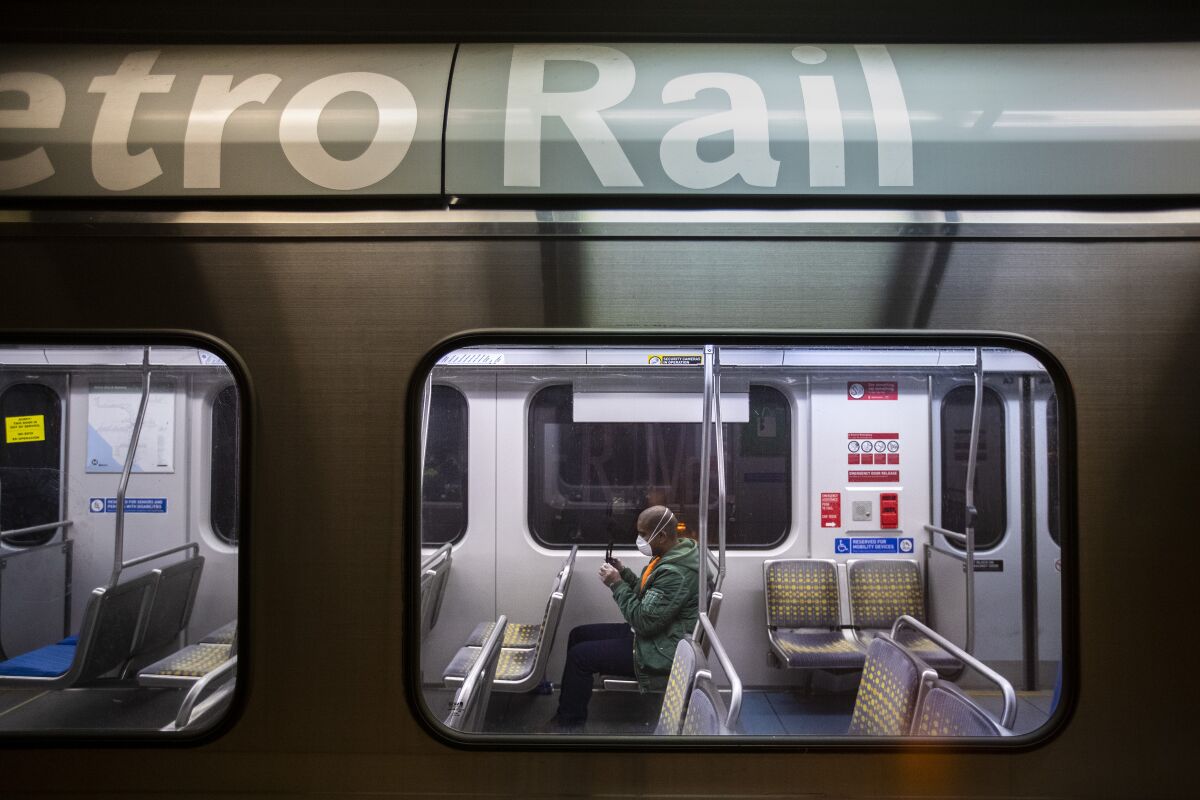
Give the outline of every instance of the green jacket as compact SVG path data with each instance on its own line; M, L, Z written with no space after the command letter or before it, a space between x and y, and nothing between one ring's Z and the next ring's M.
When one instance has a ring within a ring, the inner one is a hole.
M642 589L641 577L625 566L621 571L621 580L613 585L612 594L622 614L634 632L634 661L638 682L642 691L665 688L672 664L677 643L683 638L692 634L698 619L698 584L699 548L691 539L682 539L656 564Z

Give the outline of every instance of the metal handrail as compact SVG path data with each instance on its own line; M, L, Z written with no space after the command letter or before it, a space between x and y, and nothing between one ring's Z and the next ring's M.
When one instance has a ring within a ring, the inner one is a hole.
M182 702L175 721L175 730L181 730L186 727L190 719L192 711L202 692L218 678L235 669L237 662L237 656L233 655L223 663L198 680L190 689Z
M967 539L967 535L929 524L925 524L924 529L929 532L939 534L948 538L951 538L959 542L966 543Z
M727 521L726 504L727 500L725 454L722 419L721 414L721 384L719 347L714 346L712 355L713 381L712 404L713 402L713 431L715 438L718 486L718 537L719 541L718 562L718 583L723 579L726 569L726 535ZM707 517L707 507L703 511Z
M704 388L702 409L700 491L698 514L698 542L702 553L707 553L708 531L708 509L710 470L710 432L712 407L711 402L713 387L713 359L715 346L707 343L704 347ZM698 609L702 616L707 609L707 558L699 558Z
M471 723L466 711L477 690L477 685L482 682L483 676L490 666L488 662L492 661L501 648L503 638L507 624L507 616L502 614L498 618L492 630L482 646L479 655L456 692L451 702L450 712L443 723L448 727L458 729L454 723L461 720L465 725ZM479 691L485 691L489 687L483 686ZM485 714L487 709L481 709ZM464 726L461 730L467 730Z
M715 654L726 676L730 682L731 691L725 724L728 729L732 730L740 715L740 709L743 697L743 687L742 682L732 662L716 634L714 625L706 612L700 612L699 619L707 642Z
M452 550L452 543L445 543L431 554L422 560L421 568L422 572L428 570L446 554Z
M143 385L141 398L122 472L116 498L114 552L113 568L108 585L110 588L117 584L123 567L125 506L126 494L149 399L151 379L150 360L150 347L143 348Z
M973 412L970 438L965 491L965 519L966 571L966 651L973 652L974 647L975 608L974 575L975 527L977 511L974 501L974 487L977 465L979 430L981 422L982 401L983 397L982 350L976 347L976 362L973 375L974 383Z
M69 527L73 525L73 521L69 520L61 520L51 523L47 523L15 529L0 531L0 543L10 537L27 534L40 532L53 529Z
M900 629L904 627L908 627L919 632L947 652L961 660L997 686L1001 691L1005 703L1000 723L1006 729L1011 730L1017 714L1017 697L1011 684L1001 675L972 655L929 627L909 615L902 615L893 623L891 637L895 640Z
M188 542L125 561L121 562L121 569L141 564L162 557L189 549L195 549L197 556L199 552L199 546L198 542Z

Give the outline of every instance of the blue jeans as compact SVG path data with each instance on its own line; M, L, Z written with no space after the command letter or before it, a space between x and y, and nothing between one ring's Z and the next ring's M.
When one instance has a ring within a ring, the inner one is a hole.
M633 654L633 633L627 623L607 623L576 626L569 635L567 656L563 674L557 718L561 724L580 724L587 719L587 707L593 690L593 675L597 673L627 677L635 677Z

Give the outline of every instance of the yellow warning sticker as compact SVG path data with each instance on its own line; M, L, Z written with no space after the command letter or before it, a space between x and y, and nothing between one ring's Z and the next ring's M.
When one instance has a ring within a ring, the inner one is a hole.
M5 438L7 444L45 441L45 430L44 415L11 416L5 418Z
M703 364L703 354L659 354L648 354L648 364L653 366L657 365L674 366L698 366Z

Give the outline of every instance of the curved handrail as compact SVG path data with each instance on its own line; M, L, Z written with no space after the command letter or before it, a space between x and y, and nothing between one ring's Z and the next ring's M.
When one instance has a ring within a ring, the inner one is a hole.
M732 731L738 720L743 697L743 687L742 682L730 658L716 635L715 628L707 613L701 611L699 618L707 640L731 685L731 693L725 726Z
M129 560L122 562L121 567L122 569L144 563L162 557L186 550L190 549L194 549L197 556L199 552L199 546L198 542L189 542L180 545L174 546Z
M108 583L109 587L115 586L125 565L123 561L124 543L125 502L128 485L134 462L150 394L151 382L150 357L150 347L143 348L143 384L141 397L116 496L114 551L113 569Z
M73 525L73 520L61 520L54 522L35 525L22 528L12 529L4 531L0 531L0 542L4 542L10 537L41 532L54 529L69 527Z
M895 641L900 628L908 627L921 633L947 652L959 659L1000 688L1004 701L1004 707L1000 724L1006 729L1011 730L1015 721L1017 710L1017 700L1014 688L1005 678L972 655L926 625L908 615L901 615L894 623L891 632L891 638Z
M450 712L444 721L445 726L455 729L466 730L459 727L455 723L470 723L467 712L478 686L482 685L484 675L491 667L499 652L507 624L507 616L502 614L498 618L489 635L482 646L479 655L456 692L451 704ZM483 691L489 687L484 686L477 690Z
M202 692L219 678L232 670L236 669L237 655L233 655L223 663L202 677L190 688L181 705L175 721L176 730L182 730L188 724L194 707Z
M452 544L448 542L439 547L427 557L423 558L421 566L422 571L426 571L444 556L452 551Z
M930 524L926 524L922 527L928 532L938 534L962 543L966 543L967 539L967 535Z

